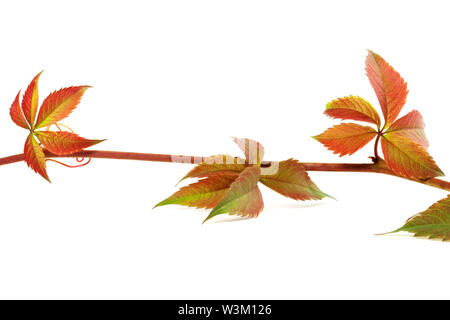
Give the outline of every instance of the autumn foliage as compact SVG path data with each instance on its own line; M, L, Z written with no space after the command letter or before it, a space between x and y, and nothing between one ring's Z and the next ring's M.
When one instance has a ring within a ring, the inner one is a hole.
M428 141L424 132L424 124L422 116L416 109L397 119L406 102L406 98L408 93L407 84L400 75L384 59L370 50L366 60L366 73L378 99L384 119L382 124L379 114L369 102L358 96L350 96L337 99L327 104L325 114L333 118L345 120L353 120L366 122L375 126L365 126L354 123L341 123L327 130L314 138L320 142L330 150L341 156L353 154L375 138L375 162L379 159L377 147L380 140L385 160L389 168L398 175L412 179L427 179L444 175L431 156L427 153Z
M253 140L244 138L232 138L245 155L245 159L226 155L219 155L210 157L190 171L182 180L189 178L198 178L199 181L184 187L154 207L171 204L176 204L199 208L212 209L205 220L206 221L220 214L226 213L243 217L257 217L263 209L264 205L258 182L287 197L297 200L319 200L326 196L310 179L303 165L297 161L292 159L275 163L271 163L270 167L262 167L264 152L262 144Z
M366 171L386 173L444 189L450 190L450 183L434 178L444 174L427 151L429 144L424 131L425 125L420 111L413 110L400 117L408 95L407 84L397 71L376 53L369 51L366 59L365 68L368 79L377 96L381 114L366 100L358 96L352 95L336 99L327 104L324 113L330 118L363 123L345 122L333 126L314 138L340 157L353 154L374 140L374 153L371 164L358 164ZM264 161L264 146L255 140L232 137L243 154L242 158L221 154L205 158L180 180L193 179L197 181L182 187L164 200L158 203L155 207L173 204L210 210L204 222L218 215L227 214L250 218L257 217L264 208L264 204L259 183L286 197L296 200L319 200L329 196L320 190L308 175L306 165L294 159L279 161ZM23 158L29 167L49 181L45 162L56 156L78 156L79 152L102 141L86 139L79 136L68 127L59 122L67 117L77 106L89 86L77 86L60 89L47 96L38 109L38 83L41 72L31 82L20 101L20 90L10 107L10 116L15 124L29 132L25 142ZM450 195L408 220L405 225L393 232L405 231L420 236L445 240L450 240ZM142 154L108 151L94 151L99 158L129 159L156 161L173 161L170 155ZM309 171L312 167L335 168L338 164L310 164ZM351 164L341 164L345 169L333 171L352 171ZM11 156L0 164L11 163ZM378 153L380 144L383 157ZM53 125L57 131L49 130Z
M15 124L29 131L24 148L25 161L33 170L50 182L46 167L45 150L57 155L68 155L82 150L105 140L90 140L83 138L72 132L62 131L50 131L49 128L65 118L75 109L84 93L90 86L81 86L64 88L50 94L43 102L38 113L38 83L41 73L39 73L31 82L25 92L21 104L20 101L20 90L17 95L10 109L10 114L11 118ZM43 128L47 128L47 130L38 130Z

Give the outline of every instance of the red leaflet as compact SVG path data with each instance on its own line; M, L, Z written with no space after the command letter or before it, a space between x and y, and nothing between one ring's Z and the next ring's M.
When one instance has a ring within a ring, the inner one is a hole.
M381 57L377 54L369 50L369 51L366 61L366 71L370 82L378 98L387 126L394 122L405 104L408 92L406 83L397 71L396 71Z
M25 92L22 103L22 107L24 115L32 129L34 126L34 122L38 106L38 81L42 72L40 72L32 81Z
M75 87L64 88L50 94L44 101L39 112L36 122L36 129L44 127L49 126L63 119L69 115L76 107L80 101L84 93L90 86L79 86Z
M35 139L33 134L29 134L29 135L25 143L24 150L24 155L27 165L44 178L50 182L49 178L46 171L46 165L44 152Z
M341 156L352 154L363 147L378 134L372 127L364 126L352 123L342 123L326 130L325 133L312 137L320 142L330 150Z
M48 131L37 131L36 134L37 137L43 146L49 151L55 154L60 155L66 155L74 153L104 141L105 140L89 140L81 137L76 134L62 131L58 132Z
M15 124L25 129L29 129L29 127L25 118L23 114L19 99L20 95L20 91L19 91L10 109L10 114L11 118Z
M414 110L409 113L403 117L395 121L386 131L386 133L397 134L417 143L427 150L429 144L424 131L425 124L424 124L422 115L416 110Z
M373 108L371 104L365 100L357 96L350 96L341 98L334 100L327 104L326 109L324 113L332 118L336 118L346 120L352 120L363 121L375 124L379 128L381 124L380 118L377 111Z

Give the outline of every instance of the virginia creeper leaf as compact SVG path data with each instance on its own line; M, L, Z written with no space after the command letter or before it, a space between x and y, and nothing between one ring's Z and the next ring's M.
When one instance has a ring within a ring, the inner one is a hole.
M325 114L331 117L346 120L354 120L363 121L375 124L379 128L381 124L380 118L377 111L374 109L370 103L360 97L356 96L347 96L349 97L340 98L332 101L327 104Z
M66 155L74 153L104 141L105 140L89 140L81 137L74 133L62 131L58 132L48 131L36 131L35 133L37 137L43 146L49 151L55 154L60 155Z
M221 214L229 213L231 215L237 215L245 217L256 217L262 210L264 206L261 193L257 185L260 175L260 167L252 166L253 167L248 167L243 171L241 173L231 185L224 197L213 209L205 220L205 222L215 216Z
M377 131L371 127L358 125L353 123L343 123L328 129L320 135L313 137L334 153L343 156L352 154L363 147L377 135Z
M181 181L187 178L198 177L196 178L215 176L215 175L237 177L241 171L243 171L246 167L244 159L238 158L233 157L228 155L217 155L208 158L203 162L195 167L185 176L179 181Z
M386 133L382 135L381 144L386 163L393 172L404 177L412 179L426 179L444 175L433 159L421 145L407 138L397 134Z
M19 99L20 97L20 90L10 108L10 114L11 118L15 124L25 129L29 129L29 127L25 118L23 114Z
M303 165L296 160L292 159L286 160L278 163L278 170L275 174L269 175L261 175L260 182L275 191L287 197L297 200L317 200L329 196L324 193L312 182Z
M40 76L42 73L41 71L31 82L25 92L22 102L22 107L24 115L30 125L31 128L33 128L36 115L38 107L38 81Z
M366 71L370 82L376 94L386 121L386 126L388 126L395 121L405 103L408 92L406 83L397 71L396 71L379 55L369 50L366 60Z
M429 144L424 131L425 126L422 115L415 109L406 115L396 120L388 129L385 133L396 134L405 137L417 143L427 150Z
M41 107L37 118L35 127L36 129L48 126L57 122L63 119L69 115L76 107L80 101L85 91L91 87L87 86L78 86L74 87L70 87L61 89L50 94L43 102Z
M157 204L155 207L171 204L177 204L191 207L202 208L213 208L223 199L231 184L236 179L225 176L213 176L201 180L197 182L181 188L171 196Z
M259 164L261 163L264 156L264 148L261 143L257 142L257 141L246 138L240 138L232 137L234 141L239 147L244 154L246 159L247 163L252 164Z
M402 231L413 233L417 237L427 237L431 239L441 239L444 241L450 241L450 194L447 197L437 202L426 210L408 219L402 227L390 233Z
M36 172L50 182L50 180L47 174L46 169L45 155L41 147L35 139L31 132L25 142L24 151L24 157L27 164L30 167Z

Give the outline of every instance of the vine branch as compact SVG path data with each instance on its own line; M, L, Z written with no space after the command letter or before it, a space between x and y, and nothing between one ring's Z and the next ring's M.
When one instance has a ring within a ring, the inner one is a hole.
M441 189L446 191L450 191L450 182L441 179L435 178L424 180L420 180L408 179L397 175L388 168L384 160L380 159L375 163L323 163L301 162L307 171L343 172L358 172L381 173L402 178L430 186ZM196 164L203 161L208 157L196 156L188 156L163 154L141 153L112 151L90 150L86 150L68 155L58 155L45 151L46 158L75 158L79 157L128 160L134 160L160 162L164 162L187 163ZM24 153L0 158L0 165L4 165L24 161ZM270 166L271 161L266 161L261 165L265 167Z

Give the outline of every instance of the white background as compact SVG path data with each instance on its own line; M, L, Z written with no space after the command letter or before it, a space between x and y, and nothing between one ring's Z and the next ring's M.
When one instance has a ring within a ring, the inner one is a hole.
M372 153L372 143L353 156L340 159L311 138L337 122L322 115L326 102L350 94L359 95L379 106L363 70L366 49L373 49L393 65L408 82L410 93L402 115L417 107L425 118L431 153L444 172L450 172L450 155L448 145L450 50L448 8L445 1L320 1L309 2L291 1L80 1L4 1L0 6L0 115L1 156L21 153L27 132L11 123L8 113L14 97L40 70L45 69L40 81L40 100L53 90L70 85L92 85L77 110L64 122L86 138L108 138L97 149L210 156L219 153L241 155L229 136L250 137L264 143L267 160L281 160L294 157L302 161L329 162L366 162ZM358 173L310 173L321 189L338 199L299 203L283 197L262 186L265 208L258 219L201 224L208 211L172 206L151 209L155 204L177 190L175 184L192 165L94 159L89 166L73 170L49 162L48 171L53 183L48 183L21 163L0 167L0 298L256 298L449 298L450 244L414 238L407 235L374 236L398 227L409 217L447 195L443 191L393 177Z

